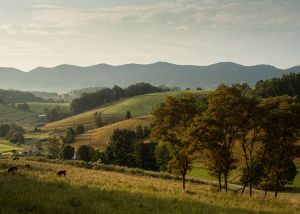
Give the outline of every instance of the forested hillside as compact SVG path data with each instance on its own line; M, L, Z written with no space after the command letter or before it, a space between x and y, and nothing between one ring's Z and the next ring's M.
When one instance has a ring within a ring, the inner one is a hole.
M46 100L42 98L35 96L33 93L20 91L14 90L6 90L0 89L0 103L15 103L32 102L43 102Z

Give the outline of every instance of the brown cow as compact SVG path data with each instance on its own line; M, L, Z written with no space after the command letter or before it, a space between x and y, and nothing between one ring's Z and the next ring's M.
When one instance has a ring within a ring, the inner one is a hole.
M17 173L17 167L10 167L7 171L7 173Z
M58 171L57 174L59 176L65 175L64 176L64 178L66 174L66 170L60 170L62 171Z

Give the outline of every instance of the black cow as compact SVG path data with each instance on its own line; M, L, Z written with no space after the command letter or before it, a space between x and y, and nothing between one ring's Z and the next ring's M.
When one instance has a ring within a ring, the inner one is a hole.
M66 174L66 170L60 170L62 171L58 171L57 174L59 176L65 175L64 176L64 178Z

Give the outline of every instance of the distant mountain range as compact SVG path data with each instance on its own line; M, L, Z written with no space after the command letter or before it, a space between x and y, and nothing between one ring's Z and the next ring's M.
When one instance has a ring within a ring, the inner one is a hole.
M139 82L147 82L157 86L162 85L194 88L196 87L209 88L213 88L222 83L229 84L240 82L246 82L252 86L259 80L269 79L275 77L280 77L284 74L291 72L300 72L300 66L296 66L288 69L281 69L268 65L245 66L230 62L223 62L205 66L183 65L179 65L161 62L150 64L128 64L116 66L105 64L101 64L85 67L70 65L60 65L52 68L38 67L29 72L24 72L19 69L0 67L0 88L7 89L13 89L31 91L43 91L68 92L72 90L77 89L97 86L106 87L117 85L124 87Z

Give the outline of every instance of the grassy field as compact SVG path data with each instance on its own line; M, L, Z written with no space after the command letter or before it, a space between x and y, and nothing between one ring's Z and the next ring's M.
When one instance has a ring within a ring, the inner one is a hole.
M44 108L52 109L56 106L59 106L67 110L69 110L69 104L67 103L46 103L35 102L31 103L28 103L30 107L30 111L22 111L15 107L9 105L5 106L7 105L0 104L0 123L9 123L14 122L19 124L25 127L26 128L31 129L36 126L37 119L37 115L43 113Z
M91 130L83 134L76 137L75 142L74 144L71 144L75 147L77 147L84 144L88 144L93 146L95 148L104 149L110 141L110 137L115 129L119 128L120 129L129 129L133 130L136 126L140 125L144 126L150 124L150 120L151 120L150 116L146 116L144 117L140 117L122 121L106 126L97 129Z
M58 106L66 110L67 111L69 111L70 107L70 104L68 103L49 103L35 102L31 102L27 104L30 106L30 110L35 113L39 114L43 113L43 112L45 108L52 109L56 107L57 106Z
M6 140L0 140L0 151L1 153L13 151L11 150L22 150L23 148L14 144L13 144Z
M112 121L118 121L124 119L126 111L130 111L133 117L144 116L150 114L152 108L158 104L164 102L167 96L179 96L184 94L188 92L198 94L205 94L209 91L201 90L203 91L186 91L166 92L149 94L131 97L120 101L108 106L96 108L90 111L85 112L62 120L47 124L45 127L46 130L54 130L65 129L68 127L73 127L79 124L84 124L88 126L90 125L94 125L94 116L93 116L95 112L102 112L103 120Z
M67 165L37 162L0 160L0 213L247 213L300 213L300 198L299 194L286 193L280 193L279 197L276 201L270 193L267 199L262 198L263 193L259 191L255 191L255 196L251 199L245 195L242 197L238 195L212 192L210 185L190 183L187 183L187 191L181 190L181 182L172 180L97 170L79 168ZM5 175L4 171L11 165L19 166L18 175ZM67 177L56 177L56 170L67 169ZM25 163L30 163L33 169L22 169Z
M0 104L0 121L1 123L8 122L15 122L28 119L34 117L35 115L36 114L32 112L28 112L22 111L14 107L7 105L9 106L6 106L2 104Z

